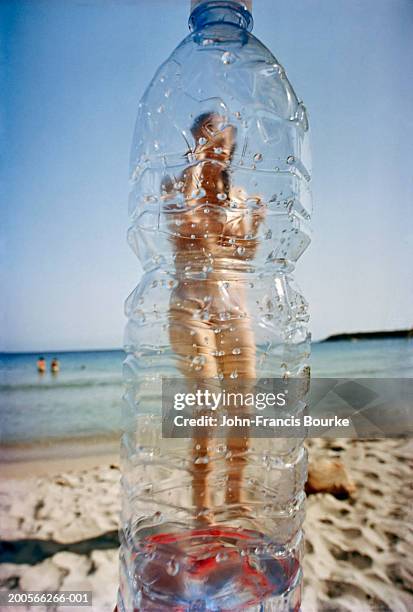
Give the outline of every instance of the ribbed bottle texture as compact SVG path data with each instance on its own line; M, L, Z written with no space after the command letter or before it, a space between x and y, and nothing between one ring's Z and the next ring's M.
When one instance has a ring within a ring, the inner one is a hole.
M310 243L309 224L311 205L307 116L278 61L248 30L252 22L237 14L236 2L204 2L201 17L191 16L192 31L157 72L140 102L132 151L129 242L143 266L143 277L127 300L124 423L122 443L122 483L121 580L118 605L119 611L150 610L209 610L299 610L300 600L302 531L306 458L302 439L232 438L162 438L162 377L196 381L215 380L218 386L229 380L245 390L252 378L308 378L309 338L307 304L293 280L294 265ZM297 415L305 402L298 402Z

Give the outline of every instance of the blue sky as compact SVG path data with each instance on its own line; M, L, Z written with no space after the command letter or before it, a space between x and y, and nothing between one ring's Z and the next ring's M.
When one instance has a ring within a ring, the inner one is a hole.
M129 150L138 101L155 70L186 34L189 0L3 0L0 4L2 37L2 202L3 315L2 349L14 351L120 347L124 323L122 302L138 280L141 268L126 243ZM411 169L413 148L413 3L409 0L301 0L297 3L254 0L255 33L282 62L297 92L309 109L312 132L315 207L313 244L298 265L296 277L311 305L313 334L316 339L340 331L399 328L412 325L413 262L413 174Z

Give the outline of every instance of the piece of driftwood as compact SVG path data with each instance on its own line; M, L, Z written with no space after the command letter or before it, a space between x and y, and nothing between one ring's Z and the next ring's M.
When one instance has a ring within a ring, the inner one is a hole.
M319 459L309 464L308 475L308 479L305 488L307 495L319 493L329 493L338 499L346 499L354 494L356 490L356 486L348 474L344 465L340 460L334 459Z

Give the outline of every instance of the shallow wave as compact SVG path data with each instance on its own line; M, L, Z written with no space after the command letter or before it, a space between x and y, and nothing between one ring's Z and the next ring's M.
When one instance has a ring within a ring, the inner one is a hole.
M105 387L109 386L122 387L123 383L121 378L113 378L111 379L102 379L63 381L58 381L51 383L45 383L41 382L35 383L4 384L0 385L0 392L5 391L34 391L53 390L65 388L69 388L73 389L91 387L89 388L100 387Z

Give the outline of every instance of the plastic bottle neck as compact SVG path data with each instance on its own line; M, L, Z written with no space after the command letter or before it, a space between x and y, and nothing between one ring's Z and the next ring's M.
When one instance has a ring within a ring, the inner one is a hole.
M249 8L251 3L247 0L198 0L193 3L189 19L189 27L192 31L196 31L213 24L230 24L251 32L253 25L253 19Z

